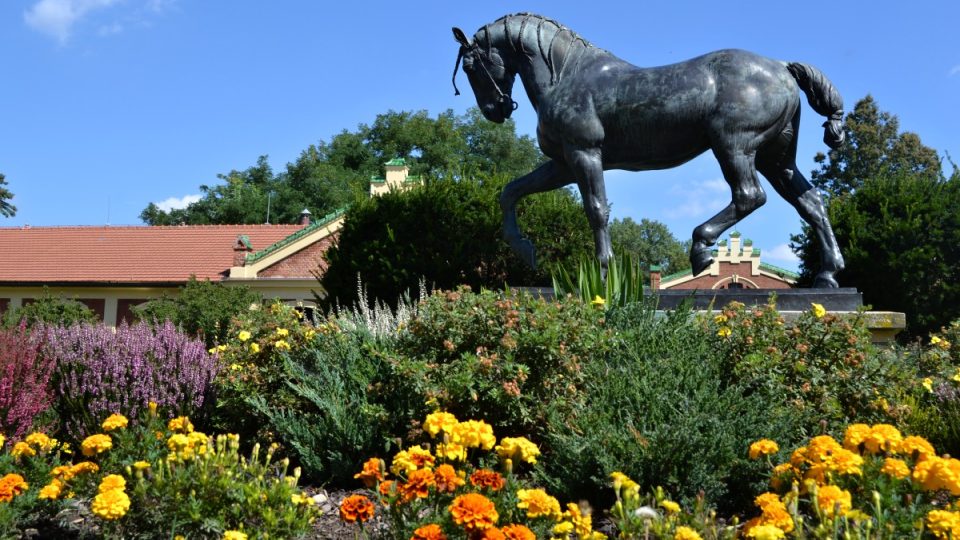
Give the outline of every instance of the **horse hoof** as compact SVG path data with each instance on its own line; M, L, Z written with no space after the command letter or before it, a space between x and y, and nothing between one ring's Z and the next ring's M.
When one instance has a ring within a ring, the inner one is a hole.
M818 274L813 283L813 288L839 288L837 281L833 278L833 273L829 272L822 272Z
M698 275L707 269L713 263L712 250L708 247L703 247L691 252L690 259L693 275Z

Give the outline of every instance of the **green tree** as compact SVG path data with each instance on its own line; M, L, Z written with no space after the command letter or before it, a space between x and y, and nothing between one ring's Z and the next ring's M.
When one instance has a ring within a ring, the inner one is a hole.
M349 210L337 244L326 252L328 266L319 279L327 297L321 301L328 306L347 306L356 303L358 275L369 297L393 304L405 292L415 292L421 279L430 287L451 288L461 285L499 289L506 285L545 285L549 283L548 264L536 271L527 268L501 238L501 215L497 197L508 177L497 175L478 179L428 179L425 185L405 192L393 192L358 203ZM520 224L538 246L542 261L564 262L577 260L581 255L592 252L592 237L581 206L569 190L560 190L533 196L518 208Z
M618 254L627 254L638 259L642 268L647 268L651 265L659 265L664 275L687 269L690 265L688 256L689 242L681 242L676 239L665 224L654 220L643 219L638 223L628 217L622 220L614 219L610 225L610 234L614 252Z
M838 243L846 261L846 269L838 276L842 285L855 287L863 293L864 301L878 309L905 312L909 329L903 336L916 336L936 329L960 313L954 306L960 298L950 279L957 271L958 220L954 215L960 201L957 197L960 176L955 166L951 178L946 178L936 151L922 144L919 135L900 131L896 115L880 111L872 97L868 96L857 103L844 124L848 144L816 159L821 167L812 174L814 184L823 192ZM819 245L806 225L802 233L792 237L791 247L801 259L801 285L809 285L819 266Z
M179 294L175 298L163 297L152 300L135 309L136 316L141 319L158 322L169 320L190 334L203 338L209 347L226 341L232 319L250 309L251 305L262 303L262 297L245 286L228 286L221 283L213 283L208 280L199 281L192 275L187 284L180 288Z
M517 177L535 168L542 158L533 140L526 136L518 137L512 121L498 124L488 123L476 109L459 117L449 110L432 117L426 112L389 112L378 115L371 125L360 124L354 132L344 130L327 142L321 141L303 151L297 160L280 173L272 172L265 155L253 167L219 176L220 184L200 186L203 198L184 209L164 211L151 203L140 213L141 220L152 225L190 224L263 223L270 204L270 221L276 223L294 223L302 209L307 208L316 215L323 215L365 198L370 177L384 175L383 164L393 158L402 157L411 165L411 174L425 177L458 179L497 172Z
M0 215L7 217L13 217L18 209L9 202L14 196L8 189L4 187L7 183L4 175L0 172Z

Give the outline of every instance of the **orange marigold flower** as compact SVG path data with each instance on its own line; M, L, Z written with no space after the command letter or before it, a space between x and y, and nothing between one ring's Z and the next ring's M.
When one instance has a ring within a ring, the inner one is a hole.
M760 439L749 446L749 457L752 461L758 459L762 456L771 455L776 453L779 451L779 447L775 441L768 439Z
M193 431L194 427L188 417L182 416L171 419L168 423L168 430L177 433L189 433Z
M894 478L901 479L907 478L910 474L910 468L903 460L892 458L886 458L880 472Z
M23 441L35 447L44 452L50 452L56 447L58 443L57 439L52 438L41 432L35 432L28 435Z
M20 495L29 488L29 486L21 475L14 473L10 473L1 478L0 479L0 502L8 502L12 501L13 497Z
M536 540L535 534L526 526L519 524L511 524L500 528L507 540Z
M354 475L354 479L360 479L366 487L373 487L377 482L381 482L384 480L383 469L383 462L378 458L371 458L364 463L362 471Z
M447 540L447 537L439 525L431 523L420 527L415 530L410 540Z
M911 457L918 461L937 454L932 444L924 438L919 436L907 436L900 443L899 452L903 454Z
M486 469L479 469L470 475L470 483L474 486L480 488L488 488L494 491L497 491L503 488L505 481L503 477L498 473L494 471Z
M452 493L460 486L464 485L465 481L450 464L442 464L434 472L434 480L438 491Z
M386 480L380 483L378 490L381 495L385 497L389 497L396 494L395 486L396 482L392 480Z
M878 424L871 427L870 433L864 441L864 445L867 451L873 454L881 453L881 451L894 452L899 451L902 435L894 426L887 424Z
M862 423L856 423L847 427L844 437L843 446L849 450L854 451L859 451L859 447L866 439L870 433L870 426Z
M827 485L819 488L817 492L817 502L820 509L827 517L832 517L836 515L844 515L852 508L852 501L850 492L833 485Z
M18 458L22 456L31 457L36 455L36 451L27 443L22 441L14 444L14 445L10 452L10 455L16 458Z
M75 476L79 474L90 473L95 473L99 471L99 466L93 462L85 461L76 464L71 467L69 471L71 477Z
M372 502L366 497L362 495L352 495L347 497L342 501L339 511L341 519L347 522L364 522L374 517L375 512L375 508Z
M122 476L115 474L111 474L104 477L98 487L98 492L102 493L109 490L118 489L122 490L126 488L126 481Z
M429 488L435 485L433 472L428 469L420 469L411 472L408 476L407 482L399 487L399 491L405 502L418 498L425 498L429 496Z
M494 527L492 527L483 531L483 533L476 537L479 540L506 540L506 536L501 530Z
M60 495L64 484L59 479L53 479L49 484L40 489L38 496L38 499L56 500Z
M456 497L451 505L449 510L456 524L463 526L468 533L480 532L494 526L499 517L498 513L493 502L480 494L474 493L469 493Z

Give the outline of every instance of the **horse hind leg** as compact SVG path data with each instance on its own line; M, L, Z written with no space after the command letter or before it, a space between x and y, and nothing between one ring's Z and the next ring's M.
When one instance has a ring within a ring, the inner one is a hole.
M717 158L726 181L731 188L732 200L726 207L694 230L690 254L693 274L696 275L706 270L713 261L712 248L721 234L765 203L766 196L756 176L755 155L751 152L746 152L740 149L725 149L719 150L715 148L714 153Z
M844 261L832 229L829 218L818 190L812 186L798 169L795 162L796 148L796 135L799 122L799 109L792 122L781 134L779 142L761 150L758 156L757 163L760 172L766 177L777 192L795 208L803 220L812 228L821 250L821 268L814 281L813 286L819 288L834 288L839 287L834 275L844 268Z
M536 193L548 191L562 187L573 182L572 176L567 168L552 160L529 173L508 183L501 193L499 200L503 216L502 227L503 236L508 242L515 253L531 268L536 269L536 254L535 247L531 241L522 234L517 221L516 208L517 203L524 197Z

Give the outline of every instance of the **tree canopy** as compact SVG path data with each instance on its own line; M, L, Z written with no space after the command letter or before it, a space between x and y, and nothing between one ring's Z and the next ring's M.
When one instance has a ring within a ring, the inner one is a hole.
M652 265L658 265L665 275L690 268L690 264L688 255L689 247L689 242L681 242L676 239L664 223L653 220L643 219L638 223L628 217L622 220L614 219L610 224L610 234L615 254L627 254L637 259L645 269Z
M868 96L858 102L843 124L849 144L816 158L821 167L812 174L813 182L824 194L831 222L847 268L837 276L842 285L856 287L863 295L865 302L880 310L903 311L907 317L907 337L934 331L960 315L960 288L957 284L960 271L960 217L955 210L960 207L960 174L955 167L950 178L945 177L937 151L922 144L919 135L900 131L896 115L880 111L872 97ZM791 246L801 259L801 285L810 284L820 265L819 245L806 225L802 233L793 237Z
M18 209L9 202L14 196L8 189L4 187L7 183L4 175L0 172L0 215L7 217L13 217Z
M500 174L516 177L532 170L543 157L529 136L517 137L513 121L497 124L486 121L477 109L458 116L449 110L432 117L425 111L411 112L389 112L378 115L372 124L360 124L355 131L342 131L328 142L322 141L305 149L294 163L288 163L284 171L275 174L264 155L254 165L245 170L218 175L219 184L200 186L202 199L182 209L164 210L152 203L139 215L145 223L152 225L189 224L249 224L266 222L268 205L271 223L293 223L305 207L316 215L323 215L364 198L370 177L383 175L383 163L401 156L411 165L411 174L429 178L465 178L481 174Z

